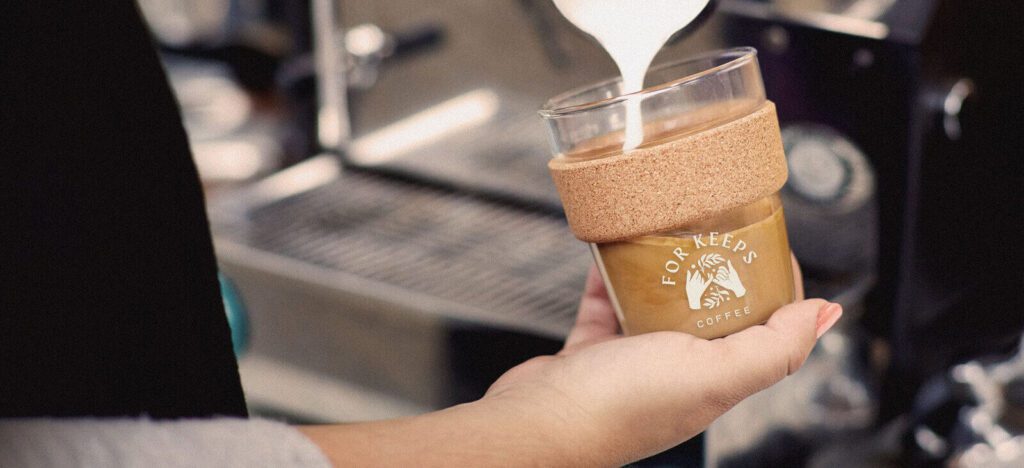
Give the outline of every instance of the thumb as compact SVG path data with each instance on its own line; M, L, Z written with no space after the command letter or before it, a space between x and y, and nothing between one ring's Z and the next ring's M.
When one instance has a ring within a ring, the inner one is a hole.
M765 325L752 327L722 339L708 342L723 359L721 366L723 382L733 389L736 402L776 383L799 369L811 351L818 337L834 325L842 313L841 306L821 299L813 299L789 304L776 311Z

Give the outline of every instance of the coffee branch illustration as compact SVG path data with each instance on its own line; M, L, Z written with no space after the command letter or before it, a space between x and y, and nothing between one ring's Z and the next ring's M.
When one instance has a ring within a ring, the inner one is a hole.
M740 298L745 297L746 291L738 274L731 261L716 253L703 254L691 267L686 273L686 290L688 303L691 310L698 310L704 307L710 309L716 308L728 301L733 297Z

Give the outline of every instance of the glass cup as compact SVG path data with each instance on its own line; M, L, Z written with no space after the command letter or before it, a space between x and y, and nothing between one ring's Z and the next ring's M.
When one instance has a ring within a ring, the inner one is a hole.
M648 88L636 93L622 95L620 78L611 80L552 98L540 112L548 126L555 155L551 165L573 232L589 243L624 332L629 335L666 330L682 331L704 338L717 338L766 321L775 310L795 299L793 271L779 191L786 175L774 106L767 101L754 49L738 47L652 68L647 77ZM573 215L590 202L610 207L607 212L652 228L629 233L629 237L617 238L626 223L612 220L601 228L601 216L592 216L599 228L591 229ZM638 148L623 152L626 115L640 103L644 140ZM595 191L587 197L588 185L617 188L619 184L632 185L621 193L644 194L662 205L604 196L613 190ZM575 187L560 183L555 167L580 167L580 177L607 177ZM762 154L747 154L770 152L771 178L759 176ZM671 177L674 201L657 199L664 191L658 184ZM756 117L767 123L752 133L739 133ZM621 175L609 175L625 157L633 168ZM761 183L761 190L746 190ZM681 173L692 167L694 175Z

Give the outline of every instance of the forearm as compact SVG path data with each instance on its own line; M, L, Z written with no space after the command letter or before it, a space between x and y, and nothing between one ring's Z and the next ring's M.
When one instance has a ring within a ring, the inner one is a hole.
M317 447L293 428L277 422L254 419L226 418L186 420L110 419L52 419L0 419L0 466L161 466L166 465L202 467L253 466L324 467L329 464Z
M533 465L556 466L593 465L576 431L568 431L557 412L542 416L537 409L527 408L499 397L457 406L433 413L403 419L344 425L305 426L299 429L318 446L335 466L391 465L396 466L481 466Z

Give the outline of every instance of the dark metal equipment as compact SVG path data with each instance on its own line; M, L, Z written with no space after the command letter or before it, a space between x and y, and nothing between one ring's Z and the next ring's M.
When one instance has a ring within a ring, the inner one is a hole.
M891 374L885 381L883 413L890 417L900 412L924 378L970 356L1013 348L1024 324L1024 315L997 312L1013 303L1012 289L1021 284L1020 247L1004 241L1021 205L1019 160L1008 145L1018 123L1011 84L1020 79L1023 67L1003 54L1002 47L1019 47L1021 26L1008 18L1021 18L1019 5L1008 2L838 0L830 1L723 1L725 40L758 46L769 97L776 101L784 129L791 171L787 209L795 252L812 272L837 275L852 267L868 267L878 274L862 323L892 346Z
M1021 167L1012 147L1021 102L1013 90L1024 69L1003 53L1003 47L1021 47L1020 7L1017 3L915 0L721 1L720 27L727 45L756 45L769 98L777 102L790 168L790 179L784 191L791 242L809 277L842 279L867 271L875 279L852 333L846 360L870 371L860 374L858 383L868 390L875 413L860 432L886 425L872 443L852 448L860 454L815 465L813 454L822 447L821 431L841 429L835 421L821 421L798 429L769 431L762 446L727 459L726 466L771 466L809 463L815 466L865 466L918 464L898 441L913 429L901 427L929 379L970 358L1014 350L1024 327L1024 314L1002 312L1015 303L1015 291L1022 283L1020 244L1006 242L1007 230L1019 233ZM837 391L833 407L855 409L848 391ZM853 430L834 439L861 440ZM836 390L832 383L818 388Z

